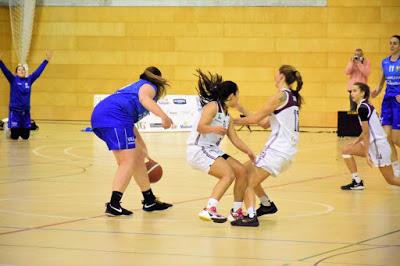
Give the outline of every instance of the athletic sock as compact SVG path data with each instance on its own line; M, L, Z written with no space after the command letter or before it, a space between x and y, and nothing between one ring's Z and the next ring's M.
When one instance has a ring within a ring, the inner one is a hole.
M250 218L254 218L255 214L255 211L253 207L249 207L251 208L248 208L247 213L249 217Z
M352 179L356 181L358 183L362 182L361 181L361 178L357 172L356 173L352 173Z
M148 204L150 204L154 203L154 202L156 198L153 193L151 189L150 187L150 189L146 191L142 191L143 196L144 198L144 202Z
M118 191L113 191L112 194L111 198L110 203L113 207L120 207L120 202L123 195L124 194Z
M207 207L208 209L212 207L216 207L218 203L218 200L213 198L211 198L208 200Z
M271 206L271 204L270 200L267 195L263 195L263 196L259 198L262 205L267 207Z
M233 210L235 213L238 209L242 208L242 202L234 202L233 205Z

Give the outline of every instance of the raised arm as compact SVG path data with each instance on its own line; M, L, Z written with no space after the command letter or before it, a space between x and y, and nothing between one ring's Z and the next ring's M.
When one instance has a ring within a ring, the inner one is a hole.
M41 75L51 58L52 58L53 54L51 51L47 51L46 54L46 58L37 69L33 72L31 76L32 80L32 83Z
M48 61L46 58L41 64L31 75L32 83L41 75L48 63Z
M9 82L11 83L13 82L15 77L9 70L5 65L0 57L0 67L3 73Z
M173 124L172 120L165 113L161 108L153 99L154 98L156 94L155 90L152 86L148 84L143 84L139 90L139 100L144 107L149 111L161 118L162 122L163 128L166 129L170 128Z

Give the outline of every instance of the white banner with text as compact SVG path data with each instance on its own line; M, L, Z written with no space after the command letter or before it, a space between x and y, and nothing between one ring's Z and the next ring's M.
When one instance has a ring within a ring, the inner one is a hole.
M174 121L175 127L167 130L163 130L160 118L151 113L138 122L135 126L142 132L160 132L169 131L173 132L180 131L191 131L193 125L194 119L196 115L201 109L199 98L197 95L168 95L158 101L158 103L165 113ZM95 94L94 97L94 107L102 100L108 96L108 94Z

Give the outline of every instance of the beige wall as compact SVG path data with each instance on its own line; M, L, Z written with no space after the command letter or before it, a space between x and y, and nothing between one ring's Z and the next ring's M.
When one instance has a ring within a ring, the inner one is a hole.
M325 8L275 7L255 8L233 7L205 7L201 8L181 7L101 7L41 7L37 9L30 58L31 69L37 67L45 55L45 49L55 50L54 58L41 77L33 87L32 102L32 116L37 119L89 120L92 108L93 93L110 93L136 79L145 66L158 65L172 85L168 92L173 93L194 94L195 78L193 74L196 68L220 72L225 78L235 80L240 85L240 96L244 105L255 111L274 91L273 74L280 65L286 63L295 65L303 75L305 104L302 113L302 126L336 126L336 111L348 108L344 68L354 49L362 47L372 62L371 87L376 87L380 74L380 60L388 54L388 38L394 34L399 34L400 16L400 0L330 0ZM0 90L0 115L5 115L4 89ZM0 9L0 23L6 23L8 14ZM1 38L10 33L2 27ZM6 82L2 76L0 83L2 89ZM379 108L380 99L374 102Z
M2 60L10 67L11 45L11 36L10 25L9 12L7 7L0 7L0 56L2 56ZM2 119L8 115L9 88L9 84L7 80L1 72L0 77L0 119Z

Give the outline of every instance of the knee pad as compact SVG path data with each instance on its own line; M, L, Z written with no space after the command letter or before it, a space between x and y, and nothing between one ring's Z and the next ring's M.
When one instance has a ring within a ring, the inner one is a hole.
M342 158L346 159L351 158L352 158L352 155L346 154L342 154Z

